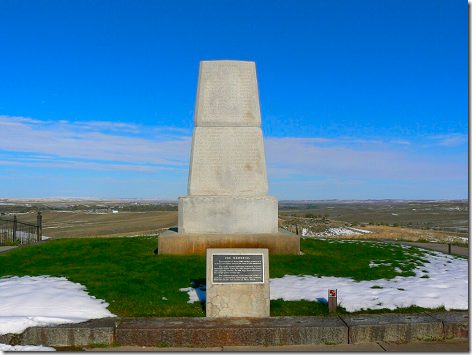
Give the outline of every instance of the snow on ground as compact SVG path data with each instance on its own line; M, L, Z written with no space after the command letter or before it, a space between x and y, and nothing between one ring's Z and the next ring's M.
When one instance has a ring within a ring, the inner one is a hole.
M372 309L406 307L414 305L426 308L434 308L443 306L447 309L468 309L468 260L433 251L425 251L423 258L428 260L424 267L420 267L415 270L416 276L398 276L389 280L383 279L359 282L350 278L332 277L301 276L287 275L281 278L270 278L270 298L291 301L305 300L327 302L328 289L338 289L338 303L350 312L368 308ZM190 298L189 303L205 300L205 292L203 288L190 288L181 289L181 291L188 292ZM379 262L372 261L369 266L371 267L380 266ZM410 248L408 245L401 248Z
M105 308L109 304L90 295L85 291L85 286L69 281L64 277L34 276L36 277L27 276L21 277L0 277L0 335L11 333L20 333L29 327L83 322L92 319L115 316Z
M365 230L351 227L347 227L348 229L359 232L364 234L373 233L372 231Z
M194 287L190 287L186 288L180 288L179 290L183 292L187 292L189 295L190 300L186 302L188 303L201 302L205 302L206 298L206 294L204 290L203 292L201 287L193 288Z
M0 351L28 351L26 352L35 351L55 351L55 348L42 346L25 345L25 346L18 345L14 346L1 343L0 344Z
M371 233L371 231L364 230L350 227L349 228L341 227L330 227L329 229L323 232L317 233L316 232L315 236L320 237L341 236L354 235L359 235L367 233Z

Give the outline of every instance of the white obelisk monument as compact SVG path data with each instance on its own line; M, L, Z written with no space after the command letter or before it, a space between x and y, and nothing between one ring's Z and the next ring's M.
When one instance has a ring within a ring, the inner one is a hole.
M190 253L200 253L202 242L204 247L271 247L266 243L273 244L271 252L287 243L284 239L298 240L298 244L289 247L287 253L299 253L299 239L288 233L279 233L278 224L278 202L275 196L268 196L268 185L263 140L256 69L254 62L224 60L220 61L201 61L200 65L192 142L188 183L188 195L178 198L178 232L173 236L186 238L186 247ZM165 253L172 253L160 242L160 247L166 248ZM175 247L179 242L173 238ZM274 238L279 240L267 242Z

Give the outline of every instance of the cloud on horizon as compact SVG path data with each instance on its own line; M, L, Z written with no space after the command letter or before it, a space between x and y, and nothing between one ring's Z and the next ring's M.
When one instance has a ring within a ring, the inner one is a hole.
M36 169L74 169L90 171L148 173L162 170L187 174L190 155L191 131L177 127L151 127L128 123L101 121L44 121L23 117L0 116L0 130L2 134L0 141L0 167L22 167ZM341 137L334 139L318 137L299 138L291 137L264 137L268 178L276 183L304 182L313 185L365 185L367 181L379 180L392 182L455 181L468 179L467 148L468 136L455 133L447 135L436 135L416 141L388 137L371 139L363 137ZM422 148L426 140L434 149ZM449 147L458 147L462 145L465 149L456 149L451 152ZM437 154L438 149L447 150L447 154Z

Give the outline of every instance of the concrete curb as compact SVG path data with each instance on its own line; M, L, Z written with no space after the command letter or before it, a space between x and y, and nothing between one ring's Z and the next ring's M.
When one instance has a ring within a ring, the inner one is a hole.
M387 314L349 315L322 317L283 317L261 318L163 318L104 318L76 324L67 324L56 326L27 328L22 334L9 334L0 336L0 342L12 345L37 345L63 347L82 347L96 344L111 346L118 343L122 346L169 347L201 347L258 346L337 344L361 344L381 342L412 342L420 340L468 339L468 312L449 312L431 313L425 312L416 314Z
M11 345L32 345L55 346L61 346L65 347L74 346L83 346L91 344L107 344L112 345L115 341L114 336L116 327L118 326L120 319L116 317L111 318L103 318L80 323L64 324L55 326L35 327L28 328L21 334L7 334L0 337L0 343L5 343Z
M274 345L285 344L289 345L308 344L341 343L347 343L348 337L347 326L337 317L275 317L271 318L172 318L134 319L125 319L117 329L115 335L117 342L123 345L153 346L157 345L178 347L191 346L202 346L206 347L232 345Z

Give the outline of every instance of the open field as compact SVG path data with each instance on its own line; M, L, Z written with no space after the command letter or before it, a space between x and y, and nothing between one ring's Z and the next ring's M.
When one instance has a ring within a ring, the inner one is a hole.
M350 226L369 230L374 233L360 235L343 235L350 238L406 240L410 241L427 240L446 243L464 241L468 239L468 203L464 201L386 201L281 201L279 207L280 224L300 224L300 229L306 227L316 232L324 232L333 227ZM41 210L43 215L43 235L54 238L120 236L160 234L161 230L177 226L177 206L175 201L145 200L40 199L39 199L0 199L0 212L11 217L16 212L19 221L36 222L36 214L26 212ZM327 216L323 222L321 218L305 218L306 215L319 216Z
M279 218L287 219L294 215L299 217L307 214L324 215L328 214L330 220L341 221L360 224L379 223L391 225L396 223L400 226L412 228L429 229L468 233L468 200L440 201L412 201L390 200L374 200L370 201L283 201L279 202Z
M49 237L56 238L104 237L119 236L142 235L155 235L160 233L166 229L177 226L177 211L158 211L140 212L98 213L78 211L69 211L65 212L57 211L43 211L43 235ZM30 213L31 214L18 215L18 220L28 222L36 222L36 214Z

